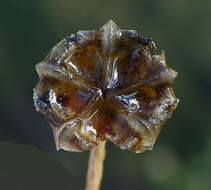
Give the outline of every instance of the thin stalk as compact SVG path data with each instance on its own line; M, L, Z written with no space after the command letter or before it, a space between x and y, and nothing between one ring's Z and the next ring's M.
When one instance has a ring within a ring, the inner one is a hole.
M106 152L105 149L106 141L104 141L100 143L94 148L90 151L90 155L89 159L87 175L86 183L86 187L85 190L99 190L100 188L101 181L103 174L103 165L105 157Z

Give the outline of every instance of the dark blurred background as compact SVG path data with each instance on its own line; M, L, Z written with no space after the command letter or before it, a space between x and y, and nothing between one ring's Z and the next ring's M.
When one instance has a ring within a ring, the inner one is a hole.
M87 1L77 0L0 0L0 79L1 83L0 104L0 190L56 190L61 189L80 190L84 188L88 156L88 152L80 153L74 153L55 150L52 133L43 115L35 111L32 99L32 90L38 80L34 65L43 59L49 50L58 42L65 37L80 30L96 29L112 18L122 29L136 29L144 36L153 38L159 50L165 49L167 55L168 65L179 73L174 83L174 89L180 103L172 118L165 124L156 144L152 151L148 151L143 154L136 154L126 151L122 151L109 142L107 146L107 156L102 186L102 190L113 189L132 190L209 190L211 186L211 105L211 20L211 0L179 0L175 1L165 0L150 1L146 0L123 0L107 1L91 0Z

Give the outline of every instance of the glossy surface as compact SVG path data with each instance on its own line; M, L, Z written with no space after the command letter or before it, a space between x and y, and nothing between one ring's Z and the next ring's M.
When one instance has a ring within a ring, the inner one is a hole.
M34 101L36 110L45 114L53 130L57 149L62 149L70 151L83 151L91 149L101 141L109 140L124 150L126 149L137 153L152 149L163 124L171 115L175 109L179 101L175 96L171 87L173 81L177 73L167 67L164 52L159 55L154 54L155 46L154 42L150 39L142 38L135 30L121 30L113 21L109 21L103 27L98 30L88 31L80 31L76 34L68 37L60 42L52 49L44 60L35 66L40 78L39 84L34 90Z

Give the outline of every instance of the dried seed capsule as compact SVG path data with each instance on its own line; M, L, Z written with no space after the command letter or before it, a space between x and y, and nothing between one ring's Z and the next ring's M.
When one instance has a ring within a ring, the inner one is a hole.
M163 124L171 115L175 109L179 101L175 96L171 87L173 81L178 73L167 67L164 52L159 55L154 55L155 44L151 38L142 38L135 30L121 30L113 21L109 21L103 27L98 30L88 31L80 31L61 41L52 49L44 60L35 66L40 78L39 84L34 90L34 102L37 110L45 114L53 130L57 149L62 149L70 151L83 151L91 149L101 141L110 140L122 149L126 149L138 153L152 148Z

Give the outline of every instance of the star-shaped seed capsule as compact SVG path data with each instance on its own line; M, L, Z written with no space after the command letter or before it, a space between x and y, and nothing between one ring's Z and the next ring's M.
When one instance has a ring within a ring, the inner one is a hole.
M83 151L91 149L101 142L107 140L111 141L122 149L126 149L137 153L152 149L164 122L169 118L176 107L179 101L175 96L172 89L172 83L177 74L175 71L167 67L164 51L158 55L154 53L155 49L155 44L151 38L144 38L138 34L136 30L122 30L112 21L108 21L100 30L81 31L71 35L61 41L53 48L42 62L36 65L36 68L40 78L39 83L34 90L34 101L36 110L45 114L53 130L57 149L62 149L70 151Z

